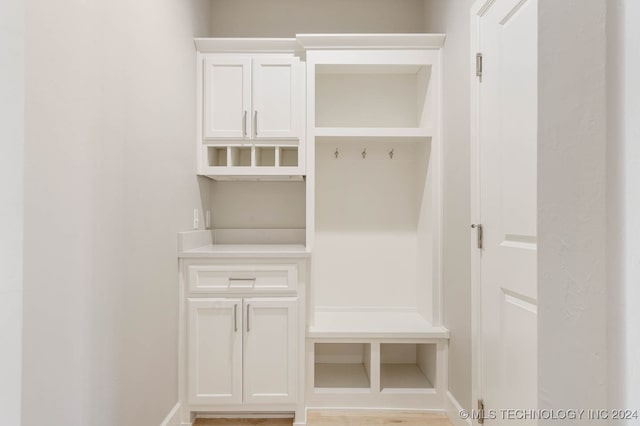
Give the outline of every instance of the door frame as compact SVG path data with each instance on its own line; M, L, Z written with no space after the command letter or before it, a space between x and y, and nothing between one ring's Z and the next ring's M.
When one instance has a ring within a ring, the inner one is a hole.
M470 47L469 51L470 65L469 69L470 87L470 193L470 218L472 224L482 224L480 197L481 186L480 174L479 106L481 77L476 77L476 53L480 52L479 18L490 6L493 0L476 0L470 10ZM471 351L472 357L471 380L471 387L472 409L477 409L476 402L482 398L482 330L481 323L482 319L481 292L481 250L477 248L477 232L469 228L470 232L471 268ZM471 419L471 425L479 425L477 419Z

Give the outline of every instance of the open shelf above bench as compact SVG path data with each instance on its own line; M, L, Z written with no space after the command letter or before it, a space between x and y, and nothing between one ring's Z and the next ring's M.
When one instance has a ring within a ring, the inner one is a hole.
M397 133L400 129L415 130L429 128L433 119L432 106L434 101L430 95L431 65L402 64L317 64L315 70L315 128L383 128L394 129Z

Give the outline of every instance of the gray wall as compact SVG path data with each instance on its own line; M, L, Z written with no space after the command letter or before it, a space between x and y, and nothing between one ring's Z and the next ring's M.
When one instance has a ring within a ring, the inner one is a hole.
M190 228L193 207L201 207L200 187L195 175L195 136L194 49L192 37L208 32L209 3L205 0L75 1L27 0L26 5L26 84L24 288L23 426L56 425L81 426L158 425L177 401L177 281L176 232Z
M423 19L423 0L244 0L211 0L211 36L261 37L291 37L298 33L389 33L422 32L424 24Z
M23 285L22 281L23 207L23 193L24 103L24 15L23 4L21 0L0 1L0 84L0 192L1 196L0 203L0 341L2 345L0 352L0 425L19 425L21 409L22 317Z
M464 408L471 409L471 324L470 219L470 81L469 76L470 14L471 0L425 0L425 32L446 32L445 46L443 51L444 97L444 143L443 152L444 172L443 268L444 298L444 325L450 329L449 363L449 388L452 395Z
M539 407L545 409L606 407L607 395L606 240L606 84L605 29L606 0L539 0L538 70L538 385ZM585 421L574 420L562 424L585 424Z

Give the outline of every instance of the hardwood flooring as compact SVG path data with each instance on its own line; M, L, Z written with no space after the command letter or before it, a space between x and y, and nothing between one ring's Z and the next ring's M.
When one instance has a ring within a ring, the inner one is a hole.
M368 412L329 411L308 411L307 426L383 426L390 425L413 426L453 426L445 414L419 413L377 412L376 413ZM266 426L292 426L292 419L198 419L193 426L247 426L251 425Z

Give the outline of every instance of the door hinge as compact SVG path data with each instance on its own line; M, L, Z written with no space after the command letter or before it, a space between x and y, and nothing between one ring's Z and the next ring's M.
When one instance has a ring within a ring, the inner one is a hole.
M482 77L483 67L483 57L482 53L478 52L476 55L476 76L481 78Z
M482 224L472 224L471 227L473 229L477 229L477 248L482 250L483 246L483 228Z
M478 424L484 424L484 418L485 420L484 411L484 404L483 400L479 399L477 403L477 418Z

